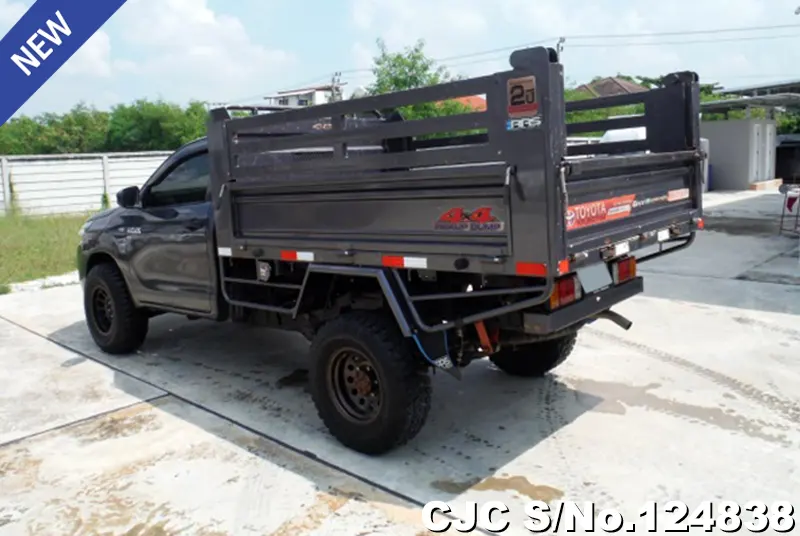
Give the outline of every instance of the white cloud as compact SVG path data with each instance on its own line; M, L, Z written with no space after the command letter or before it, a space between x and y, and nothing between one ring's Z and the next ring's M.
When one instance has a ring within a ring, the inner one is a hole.
M89 39L64 65L61 70L68 75L102 77L108 77L112 75L111 49L111 44L109 36L105 31L100 30Z
M290 53L259 44L249 36L241 20L229 15L218 13L209 8L206 0L128 0L113 17L110 24L90 38L68 62L24 106L20 113L35 114L45 111L65 111L81 100L102 108L140 98L161 98L177 102L186 102L191 99L220 101L271 89L278 75L293 68L294 58ZM21 4L0 0L0 28L9 19L8 28L25 12Z
M292 55L282 50L269 48L253 42L239 19L212 11L203 0L129 0L117 15L124 24L122 38L144 55L144 59L117 64L119 69L151 79L155 87L171 98L181 99L196 98L224 98L265 89L278 72L290 66L294 60Z
M400 2L389 0L351 0L351 19L354 25L369 41L359 40L355 48L356 59L363 62L365 49L370 51L370 59L375 50L374 41L375 37L381 37L390 49L397 49L412 44L420 38L426 40L426 48L431 55L438 57L454 55L465 49L473 50L482 43L486 43L489 36L496 32L490 27L487 15L491 6L480 0L407 0Z
M26 10L25 6L21 3L8 0L0 0L0 36L4 36L22 16Z
M358 67L364 67L365 50L374 51L373 39L380 35L393 50L408 45L422 37L428 44L428 53L435 58L463 55L528 42L554 46L559 36L610 34L635 34L790 24L800 23L800 18L792 14L799 3L795 0L676 0L670 2L642 2L638 0L535 0L497 0L493 2L467 0L457 3L451 0L351 0L351 20L357 32L352 54ZM563 59L567 78L580 82L597 75L612 75L619 72L652 76L678 70L697 70L704 79L757 83L767 76L790 78L800 60L800 52L790 39L697 43L692 41L771 35L763 32L659 36L611 39L567 39ZM452 69L470 75L506 69L509 51L443 62ZM796 29L772 30L772 35L798 33ZM594 46L603 43L617 43L624 46Z

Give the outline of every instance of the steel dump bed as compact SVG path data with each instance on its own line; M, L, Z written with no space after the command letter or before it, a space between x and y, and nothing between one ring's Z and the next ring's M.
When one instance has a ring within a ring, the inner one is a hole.
M552 49L535 48L516 51L510 57L511 70L446 84L292 110L235 118L225 109L212 110L209 132L217 247L220 257L296 260L320 263L526 276L550 279L570 269L654 245L689 243L701 224L701 155L699 149L699 95L696 74L679 73L665 77L663 87L642 93L565 103L562 67ZM409 121L388 111L475 95L486 96L487 110ZM567 146L567 136L643 126L647 128L647 140ZM567 121L578 112L636 104L642 111L638 116L587 122Z

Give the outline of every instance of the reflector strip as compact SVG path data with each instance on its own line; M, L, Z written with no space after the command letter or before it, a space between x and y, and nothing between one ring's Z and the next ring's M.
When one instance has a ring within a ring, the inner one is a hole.
M427 258L415 257L394 256L384 255L382 258L382 264L385 266L395 268L404 268L427 269Z
M566 259L561 261L558 264L558 271L559 275L564 275L568 273L570 269L570 265L569 260Z
M516 262L516 273L519 275L528 276L543 277L547 277L547 267L545 264L529 262Z
M314 252L308 252L288 250L280 251L280 259L286 261L314 262L315 257Z
M612 276L615 284L620 284L635 278L637 274L636 257L628 257L612 264Z

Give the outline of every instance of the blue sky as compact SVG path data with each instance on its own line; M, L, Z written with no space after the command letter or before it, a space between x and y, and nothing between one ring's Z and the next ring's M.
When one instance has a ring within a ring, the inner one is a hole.
M800 77L800 17L793 14L800 0L672 0L668 3L627 0L343 0L307 0L300 2L269 0L130 0L19 112L28 114L65 111L81 100L101 108L141 98L161 98L182 103L191 99L226 102L247 98L249 103L275 91L325 81L336 70L343 71L349 89L370 83L369 65L379 36L396 50L424 38L430 55L454 71L470 76L506 69L508 50L480 55L475 53L529 43L554 44L558 36L567 36L563 61L568 82L583 82L595 76L621 73L653 76L676 70L696 69L704 81L717 81L732 87ZM30 5L32 0L0 0L0 35L4 35ZM777 25L797 25L791 28L668 36L646 34ZM582 38L574 36L636 34L625 38Z

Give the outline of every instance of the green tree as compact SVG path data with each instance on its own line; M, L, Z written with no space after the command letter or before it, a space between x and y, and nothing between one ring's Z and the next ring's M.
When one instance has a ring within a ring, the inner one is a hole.
M377 39L378 55L374 58L372 72L376 79L367 89L368 94L375 95L424 87L461 79L461 77L450 73L445 67L436 65L435 61L427 56L424 49L425 43L421 40L399 52L389 52L384 41ZM427 102L401 107L399 111L405 119L411 120L466 113L472 111L470 107L456 100L449 100L442 102Z
M185 143L202 136L205 131L206 112L202 103L192 102L186 110L175 104L160 101L139 100L129 105L122 104L114 107L111 112L106 143L106 151L132 151L173 150Z

